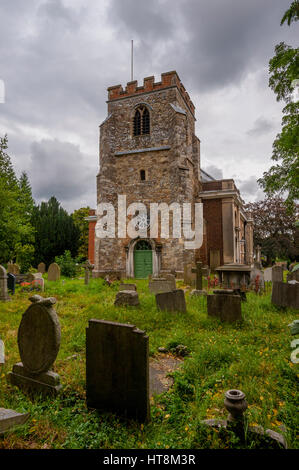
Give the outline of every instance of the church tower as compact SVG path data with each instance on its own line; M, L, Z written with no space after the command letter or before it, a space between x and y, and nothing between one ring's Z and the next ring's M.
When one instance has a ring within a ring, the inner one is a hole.
M127 238L118 238L117 218L118 195L125 195L127 207L132 203L141 202L148 208L151 203L193 203L199 200L197 196L202 189L200 178L200 141L195 135L195 108L177 73L174 71L161 74L161 81L155 82L154 76L145 78L142 87L135 81L129 82L124 90L121 85L108 87L108 116L100 126L100 170L97 176L97 203L111 203L115 207L116 225L115 238L95 238L94 276L104 276L108 275L145 278L150 274L156 275L173 271L182 272L185 264L194 262L197 255L194 250L185 249L183 239L175 238L162 239L159 233L157 238L144 237Z

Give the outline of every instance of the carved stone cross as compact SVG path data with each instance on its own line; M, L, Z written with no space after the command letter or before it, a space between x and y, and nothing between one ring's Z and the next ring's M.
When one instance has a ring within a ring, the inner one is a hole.
M195 273L196 273L196 290L202 290L202 263L200 262L196 262L196 268L192 268L192 272Z

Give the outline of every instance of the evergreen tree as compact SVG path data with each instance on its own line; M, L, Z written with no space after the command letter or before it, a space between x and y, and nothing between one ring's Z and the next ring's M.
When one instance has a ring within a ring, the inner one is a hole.
M80 232L78 255L79 255L87 259L88 257L89 232L89 222L85 219L88 217L90 208L88 207L84 207L74 211L72 214L72 217L76 226L77 226Z
M35 263L37 264L42 261L48 265L55 260L55 257L62 255L66 250L70 251L73 257L77 256L79 243L80 233L72 218L61 206L56 198L53 195L48 202L43 202L38 206L34 206L31 222L36 231L35 240L36 238L35 249Z

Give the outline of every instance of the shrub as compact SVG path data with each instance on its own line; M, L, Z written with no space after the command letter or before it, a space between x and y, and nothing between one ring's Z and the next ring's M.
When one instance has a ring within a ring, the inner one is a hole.
M77 260L72 258L70 250L66 250L63 255L55 257L55 262L59 265L61 270L61 274L67 277L74 277L77 275L78 271L78 266L76 261Z

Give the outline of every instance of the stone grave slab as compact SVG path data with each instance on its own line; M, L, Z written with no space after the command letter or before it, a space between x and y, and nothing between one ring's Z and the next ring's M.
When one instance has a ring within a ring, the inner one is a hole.
M170 292L165 292L156 294L156 302L157 308L163 311L175 312L179 312L186 313L186 305L184 291L181 289L177 289Z
M58 264L56 263L51 263L48 269L48 281L56 281L60 279L60 268Z
M272 267L271 267L264 269L264 281L267 282L272 282Z
M18 344L21 361L13 366L13 370L8 376L11 383L26 391L31 392L41 393L45 395L52 394L56 395L61 390L59 375L51 370L57 356L59 350L61 333L58 318L53 306L56 302L55 297L43 298L39 295L35 295L29 299L32 303L25 312L22 317L18 332Z
M149 380L150 396L156 394L160 394L169 390L169 388L174 384L173 378L168 376L168 374L179 368L183 363L183 359L176 358L170 355L161 354L157 357L150 358L149 367Z
M152 294L155 294L164 292L168 292L172 290L173 290L173 281L164 277L166 278L152 278L149 282L149 289Z
M123 324L101 320L91 319L86 330L86 398L88 407L98 409L105 412L109 411L131 419L135 419L139 421L146 421L150 419L149 389L149 339L145 332L140 330L133 325Z
M114 304L116 306L137 306L140 304L139 301L138 293L136 291L130 290L120 290L116 295L115 301Z
M10 409L8 409L0 408L0 434L1 434L19 425L23 424L27 421L29 417L29 413L22 414Z
M214 317L218 318L224 322L234 322L242 320L241 307L241 297L238 295L234 295L230 293L219 291L222 293L207 296L207 307L208 315Z

